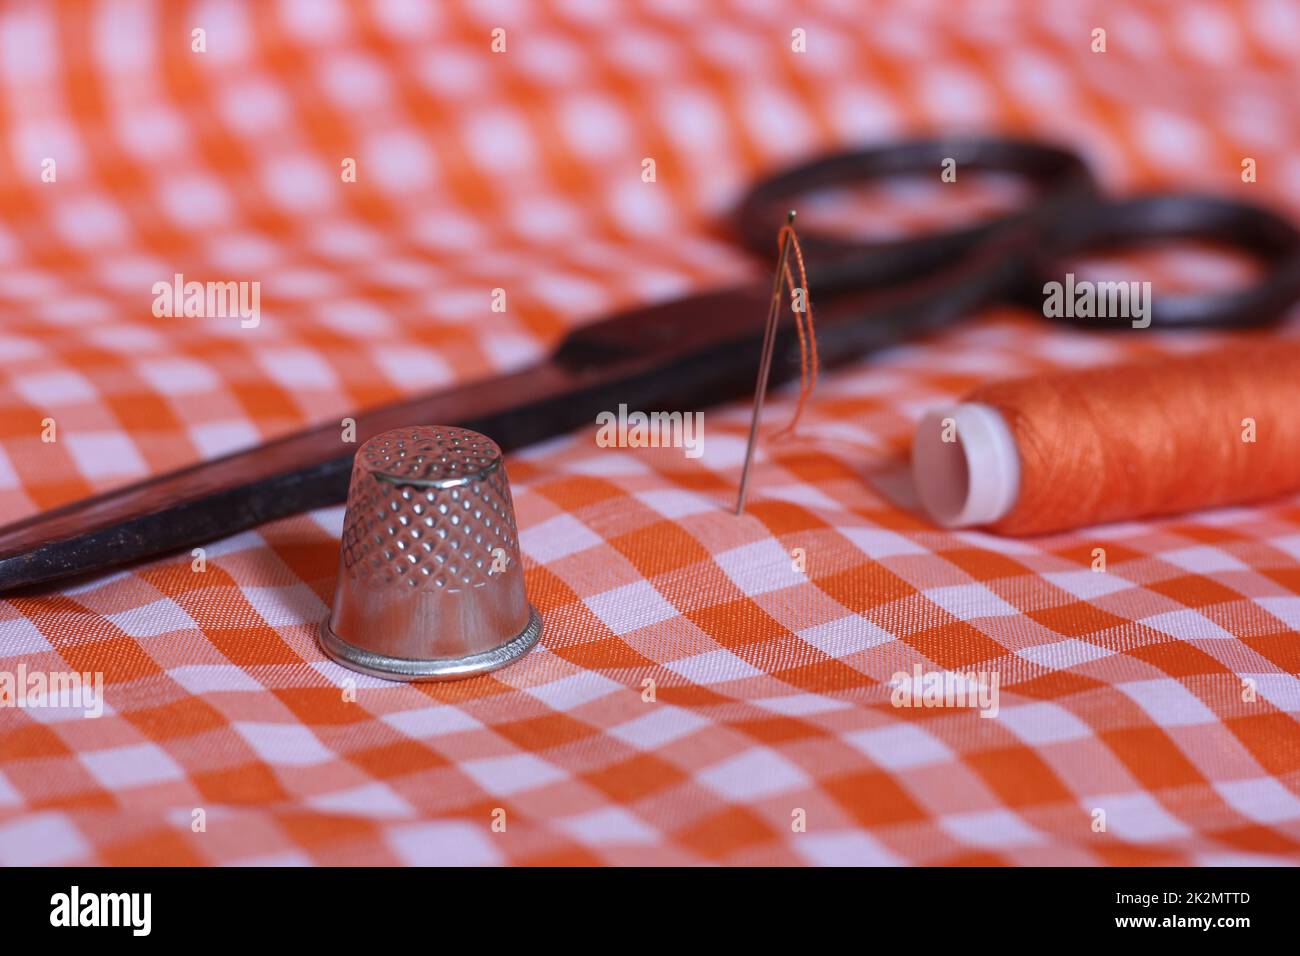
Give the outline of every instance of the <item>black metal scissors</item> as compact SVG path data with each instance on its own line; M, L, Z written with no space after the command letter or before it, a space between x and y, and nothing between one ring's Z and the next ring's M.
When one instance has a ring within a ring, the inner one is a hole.
M1156 297L1150 308L1151 327L1246 328L1277 321L1300 297L1300 232L1284 218L1257 206L1201 195L1174 193L1115 200L1104 198L1082 157L1046 143L997 137L954 137L915 140L839 153L805 163L758 182L740 202L734 219L743 245L766 257L788 210L814 191L907 175L936 175L946 161L961 170L1007 175L1022 181L1033 197L1023 207L975 224L897 241L874 243L800 229L817 316L818 347L824 364L834 365L907 338L933 332L995 301L1015 301L1041 312L1043 285L1056 279L1067 257L1103 247L1169 240L1201 239L1239 249L1259 261L1263 272L1253 285L1224 292ZM357 443L388 429L419 423L458 424L487 434L508 450L591 424L597 414L623 403L636 408L685 410L745 395L753 385L770 291L764 280L636 309L578 328L544 362L519 372L355 414ZM342 444L338 426L331 423L0 527L0 591L39 584L193 546L284 516L344 501L355 444ZM795 333L788 327L778 332L773 379L787 379L797 370ZM1130 324L1124 320L1073 320L1089 327Z

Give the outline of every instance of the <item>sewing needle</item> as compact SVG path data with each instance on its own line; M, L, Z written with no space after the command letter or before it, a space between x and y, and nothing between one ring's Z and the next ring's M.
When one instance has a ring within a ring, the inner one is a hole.
M784 278L787 263L789 244L789 231L783 231L779 251L778 261L774 278L772 298L766 322L750 429L737 497L735 512L737 516L743 515L751 466L758 435L761 416L770 373L780 312ZM797 213L793 209L788 212L787 225L793 225Z

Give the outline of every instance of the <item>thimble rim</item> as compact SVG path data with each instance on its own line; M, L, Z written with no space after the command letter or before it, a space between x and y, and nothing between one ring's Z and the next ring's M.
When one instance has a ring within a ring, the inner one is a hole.
M376 480L400 487L414 487L438 490L446 490L486 481L492 474L500 469L503 459L499 456L481 469L472 473L437 479L414 478L394 475L384 472L371 469L367 472Z
M529 603L529 618L523 630L512 639L489 650L457 658L419 659L392 657L361 648L339 637L331 627L329 616L319 626L320 645L327 656L349 669L386 680L407 681L443 681L472 677L504 667L526 654L539 640L543 627L540 613Z

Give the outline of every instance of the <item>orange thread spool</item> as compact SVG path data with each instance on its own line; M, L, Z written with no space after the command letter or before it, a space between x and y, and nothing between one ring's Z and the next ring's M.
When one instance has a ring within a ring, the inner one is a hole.
M1162 358L1110 367L1041 375L977 387L958 408L991 409L997 417L976 420L976 424L1004 422L1018 460L1017 487L971 521L970 500L984 496L979 483L988 477L985 443L957 437L942 448L932 431L953 417L934 412L923 421L913 446L913 468L924 505L939 522L952 525L978 523L1005 534L1028 535L1121 520L1257 501L1300 489L1300 342L1258 342L1187 357Z

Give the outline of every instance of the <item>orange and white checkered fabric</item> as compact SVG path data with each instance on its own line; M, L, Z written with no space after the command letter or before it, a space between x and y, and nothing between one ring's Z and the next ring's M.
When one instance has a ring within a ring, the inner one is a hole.
M883 494L923 410L991 377L1205 344L1205 337L1087 336L1005 308L825 376L795 440L761 448L748 517L730 515L748 419L743 403L707 412L706 451L596 448L593 428L510 457L530 597L546 620L540 647L494 675L447 685L396 685L354 675L322 657L314 636L333 590L341 507L295 517L212 544L200 574L187 554L0 604L0 669L103 672L106 705L98 720L43 709L0 709L0 864L759 864L1199 864L1300 863L1300 499L1026 540L937 530ZM788 161L852 143L934 131L991 130L1058 139L1088 155L1108 189L1198 188L1275 205L1300 220L1300 8L1288 0L1058 0L499 2L98 2L10 3L0 9L0 518L6 521L392 399L520 367L541 358L568 328L620 308L762 273L731 244L719 218L749 180ZM1000 673L1000 712L892 707L890 676L918 664L926 670ZM260 280L261 322L152 315L153 282ZM944 226L955 213L903 193L891 208ZM789 389L773 396L771 428L790 415ZM1242 158L1257 161L1258 182L1241 182ZM1090 50L1095 27L1107 29L1107 52ZM507 290L507 311L491 311L492 289Z

